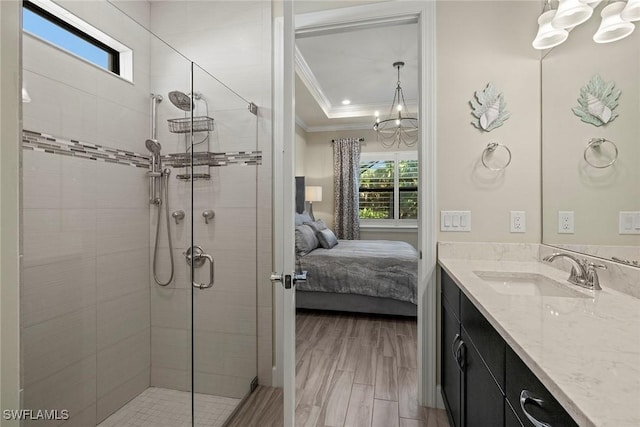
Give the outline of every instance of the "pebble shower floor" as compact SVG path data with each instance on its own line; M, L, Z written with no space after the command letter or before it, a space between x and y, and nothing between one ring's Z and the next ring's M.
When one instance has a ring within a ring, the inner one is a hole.
M160 426L191 427L191 401L190 393L181 391L151 387L147 389L101 423L97 427L156 427ZM195 394L195 427L221 427L239 403L240 399L229 398L202 394Z

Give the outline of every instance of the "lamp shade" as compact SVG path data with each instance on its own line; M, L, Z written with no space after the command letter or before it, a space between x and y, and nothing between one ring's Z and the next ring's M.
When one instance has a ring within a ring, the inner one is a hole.
M607 43L619 40L631 34L635 28L634 24L631 23L622 19L621 14L627 3L620 1L619 2L611 3L602 10L601 14L602 20L599 28L593 38L596 43Z
M318 202L322 201L322 187L320 186L306 186L305 189L305 200L307 201L314 202Z
M539 28L536 37L532 43L533 47L536 49L547 49L558 45L564 42L568 36L568 30L556 28L550 24L556 13L556 10L550 10L543 13L538 19Z
M560 0L555 16L552 21L552 25L556 28L562 28L564 29L574 27L584 22L590 18L593 13L593 7L578 0Z
M628 0L628 1L625 7L622 11L620 15L623 20L628 21L636 21L640 20L640 0Z

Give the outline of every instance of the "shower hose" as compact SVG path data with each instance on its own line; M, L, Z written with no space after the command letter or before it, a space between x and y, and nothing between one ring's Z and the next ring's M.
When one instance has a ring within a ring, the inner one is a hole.
M166 168L163 172L160 181L161 188L160 191L161 197L164 189L164 200L162 197L157 205L157 219L154 251L153 264L153 271L154 279L159 286L167 286L173 280L174 272L174 264L173 251L170 227L169 198L168 182L170 173L170 169ZM157 262L158 256L159 236L162 204L164 203L166 217L167 231L170 259L170 265L171 267L169 279L165 282L160 281L157 274Z

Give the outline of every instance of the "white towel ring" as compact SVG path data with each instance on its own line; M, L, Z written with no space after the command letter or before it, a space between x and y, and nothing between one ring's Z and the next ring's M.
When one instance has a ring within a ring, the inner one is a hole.
M490 142L483 151L481 160L484 167L492 171L499 171L503 170L508 167L512 159L512 154L508 147L505 145L494 142ZM497 168L489 166L486 162L486 156L491 153L497 150L500 146L505 149L508 155L508 159L506 163L502 166Z
M602 169L612 166L616 162L618 158L619 152L616 144L609 140L605 138L591 138L589 142L583 153L584 160L591 166L595 168ZM597 165L590 162L587 157L587 153L590 149L594 150L598 150L603 143L608 143L612 145L614 149L615 153L614 157L611 161L606 164L602 165Z

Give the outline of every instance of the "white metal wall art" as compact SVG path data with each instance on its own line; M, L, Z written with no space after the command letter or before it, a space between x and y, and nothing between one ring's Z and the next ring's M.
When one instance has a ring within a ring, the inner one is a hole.
M619 115L615 110L618 105L618 98L620 97L621 91L615 88L615 84L613 81L609 82L605 82L599 75L594 75L590 80L587 85L581 88L579 98L577 99L579 106L571 108L576 116L580 117L582 121L599 127L612 121Z
M472 115L475 117L471 124L480 130L488 132L502 125L510 116L510 112L506 111L503 94L498 92L490 81L483 90L476 91L473 98L469 101L472 108Z

